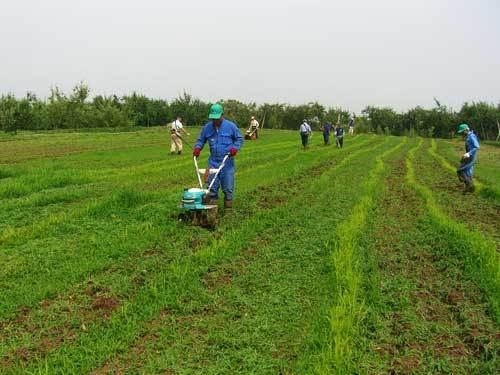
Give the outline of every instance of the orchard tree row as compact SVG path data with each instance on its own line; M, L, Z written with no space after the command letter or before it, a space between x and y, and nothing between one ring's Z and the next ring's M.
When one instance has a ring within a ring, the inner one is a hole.
M115 95L106 96L102 95L90 96L90 91L87 85L79 83L69 95L56 88L51 89L49 97L44 100L29 92L22 99L10 94L0 96L0 131L15 132L19 130L38 130L147 127L162 125L171 121L176 116L181 116L187 125L201 125L205 122L210 104L187 93L169 101L165 99L150 98L135 92L130 95L119 97ZM458 112L442 105L436 100L435 108L427 109L418 106L405 112L398 112L391 108L368 106L355 118L355 125L358 132L370 132L384 134L450 138L458 123L466 122L474 129L481 139L495 139L498 134L498 124L500 120L500 102L496 105L484 102L474 103L464 103ZM246 127L251 116L256 116L266 128L285 129L297 129L303 119L307 119L315 129L323 122L347 124L351 112L347 109L325 106L316 102L301 105L244 103L237 100L229 99L219 101L224 105L226 116L234 121L241 127Z

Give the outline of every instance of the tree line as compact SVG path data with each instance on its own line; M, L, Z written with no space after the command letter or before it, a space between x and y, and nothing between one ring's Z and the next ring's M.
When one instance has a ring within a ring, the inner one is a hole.
M187 125L201 125L205 123L210 104L187 93L171 100L149 98L135 92L124 97L97 95L91 98L88 85L81 83L74 87L70 94L66 94L56 87L51 89L49 97L43 101L32 93L27 93L24 97L18 98L11 94L0 96L0 131L15 132L19 130L39 130L109 128L146 127L163 125L171 121L177 116L181 116ZM368 106L355 118L355 126L358 132L371 132L383 134L449 138L453 135L457 124L465 122L473 128L481 139L496 139L498 132L498 123L500 119L500 102L496 105L484 102L472 103L464 103L458 112L435 101L435 108L427 109L418 106L405 112L398 112L391 108ZM242 127L247 126L251 116L256 116L265 128L284 129L296 129L305 118L315 129L325 122L346 124L351 114L349 110L338 107L327 107L316 102L301 105L244 103L239 100L220 100L225 109L225 115Z

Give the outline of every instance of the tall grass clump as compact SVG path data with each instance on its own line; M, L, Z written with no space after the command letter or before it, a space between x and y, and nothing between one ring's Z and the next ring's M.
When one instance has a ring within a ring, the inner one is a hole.
M104 217L116 212L125 211L135 207L145 201L143 194L139 192L129 189L124 189L113 194L106 199L100 202L90 205L87 209L87 214L92 217Z
M10 178L15 176L15 173L11 170L8 169L4 167L0 167L0 180L3 179Z
M0 186L0 198L4 198L6 199L23 197L33 193L42 191L48 189L56 189L63 188L69 185L80 185L89 182L89 179L85 176L72 170L38 169L34 169L16 178L10 178L5 180ZM7 177L16 177L14 173L7 172Z
M17 198L29 194L31 190L29 186L20 181L14 180L9 180L0 185L0 199L4 199Z

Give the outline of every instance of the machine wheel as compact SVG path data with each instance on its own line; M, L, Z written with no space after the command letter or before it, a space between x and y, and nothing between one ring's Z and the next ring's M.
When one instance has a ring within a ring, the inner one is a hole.
M213 208L204 210L191 211L187 213L179 215L179 220L186 222L190 222L192 225L199 226L209 229L215 229L218 219L218 207Z
M209 209L205 210L204 215L205 221L202 226L207 228L214 229L217 223L218 213L218 207L216 207Z

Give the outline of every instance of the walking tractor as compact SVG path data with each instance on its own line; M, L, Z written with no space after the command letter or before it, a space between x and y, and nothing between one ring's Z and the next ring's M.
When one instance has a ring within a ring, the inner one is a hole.
M211 204L209 193L220 172L224 167L226 162L230 155L227 154L218 168L199 169L196 155L193 158L199 187L189 188L185 188L182 196L182 200L179 207L182 211L179 218L184 221L190 221L192 224L201 226L207 228L213 228L217 225L218 211L218 204ZM203 182L208 180L209 175L213 175L210 183L208 187L204 188Z
M245 140L256 140L256 133L257 129L247 129L245 132L245 137L244 135Z

